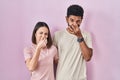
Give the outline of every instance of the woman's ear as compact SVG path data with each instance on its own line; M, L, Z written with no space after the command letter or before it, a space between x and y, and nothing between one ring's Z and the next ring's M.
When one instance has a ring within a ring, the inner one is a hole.
M35 39L36 37L36 32L35 34Z

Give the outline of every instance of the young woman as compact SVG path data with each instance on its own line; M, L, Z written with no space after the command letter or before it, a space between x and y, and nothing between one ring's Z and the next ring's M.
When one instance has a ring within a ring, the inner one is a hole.
M24 50L24 54L25 60L26 65L29 71L31 71L31 80L55 80L54 78L54 74L53 61L57 62L58 58L57 48L56 47L52 45L52 41L50 31L48 25L44 22L38 22L35 27L33 31L32 38L32 43L33 43L30 47L26 47Z

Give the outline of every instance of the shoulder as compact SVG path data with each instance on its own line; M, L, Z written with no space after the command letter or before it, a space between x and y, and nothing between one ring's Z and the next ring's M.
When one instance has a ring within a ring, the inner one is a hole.
M64 31L66 30L59 30L61 31L57 31L56 30L55 35L60 35L66 32Z
M83 36L86 37L86 36L90 36L90 33L86 31L83 30L81 31Z
M31 53L33 51L33 47L32 46L28 46L24 48L24 53Z
M53 45L49 48L49 52L52 54L56 54L58 52L56 47Z
M82 35L83 35L85 41L89 43L91 43L92 39L92 37L90 33L86 31L82 31Z
M80 31L83 33L81 34L88 34L90 33L84 30Z
M57 49L55 45L52 45L50 49L54 50L58 50Z
M56 53L57 51L57 49L53 44L50 49L49 47L49 51L53 53Z
M59 30L61 31L56 31L54 35L54 39L57 40L58 40L62 37L60 36L63 36L65 32L65 30Z

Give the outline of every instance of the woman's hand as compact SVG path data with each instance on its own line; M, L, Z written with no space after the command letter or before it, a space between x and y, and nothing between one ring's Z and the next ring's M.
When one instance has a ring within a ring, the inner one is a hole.
M37 48L41 49L45 48L47 43L47 39L42 39L44 40L40 40L39 43L38 43L36 48L39 49Z

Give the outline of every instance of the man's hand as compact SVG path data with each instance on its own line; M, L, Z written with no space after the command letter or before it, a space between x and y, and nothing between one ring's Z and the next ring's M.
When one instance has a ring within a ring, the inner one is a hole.
M82 37L81 31L79 27L80 26L77 26L69 25L67 29L68 32L77 36L78 37Z

